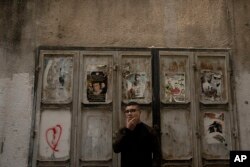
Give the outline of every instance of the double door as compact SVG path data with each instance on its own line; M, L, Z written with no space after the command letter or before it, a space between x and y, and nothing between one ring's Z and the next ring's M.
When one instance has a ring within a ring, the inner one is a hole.
M166 167L177 166L183 167L188 166L198 167L203 166L228 166L229 151L237 146L236 141L233 136L238 130L234 128L235 120L231 97L230 84L230 72L228 52L224 52L164 51L155 49L151 50L108 50L95 51L77 50L39 50L39 64L37 70L36 110L34 123L34 137L32 165L43 167L47 166L94 167L120 167L120 155L113 153L112 148L113 137L117 130L124 125L124 116L123 111L125 104L131 101L135 101L141 104L142 110L141 120L158 130L162 149L162 166Z

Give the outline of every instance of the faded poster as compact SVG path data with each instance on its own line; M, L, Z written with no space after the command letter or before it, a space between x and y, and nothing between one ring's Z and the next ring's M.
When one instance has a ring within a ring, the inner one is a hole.
M107 79L108 79L106 70L102 70L102 72L100 67L106 68L106 66L104 65L99 65L95 67L94 65L93 65L88 68L89 69L91 70L87 72L87 100L90 102L105 102L106 100L106 96L108 87L107 86L108 83Z
M208 144L212 144L221 143L226 144L225 135L225 130L224 117L224 113L219 113L205 112L204 115L204 122L205 138Z
M147 76L145 72L142 72L138 73L132 73L128 75L124 78L124 85L126 93L127 100L128 99L144 99L145 97L145 92L147 80Z
M73 70L73 58L71 57L62 57L50 58L46 57L44 61L44 67L43 84L42 101L45 103L68 103L71 101L72 97L72 90Z
M185 74L183 73L175 73L173 74L169 73L165 73L165 86L164 84L165 90L165 98L167 102L185 102Z
M222 73L221 71L217 72L207 70L203 70L202 72L201 70L201 97L202 101L217 102L221 101L222 99Z

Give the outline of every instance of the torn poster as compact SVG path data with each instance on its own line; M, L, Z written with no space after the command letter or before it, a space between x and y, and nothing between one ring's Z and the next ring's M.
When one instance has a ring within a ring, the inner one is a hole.
M43 85L42 97L42 101L45 103L68 103L71 101L72 97L72 91L73 71L73 58L71 57L56 57L54 58L50 57L45 57L44 64Z
M165 98L167 102L185 102L185 74L183 73L173 73L175 74L169 73L165 73L165 81L164 85L165 89Z
M89 102L105 102L106 100L106 96L108 88L108 83L107 78L108 80L107 73L107 69L106 71L107 66L105 65L92 65L88 67L87 76L87 98ZM105 69L102 69L103 68Z
M221 71L216 72L208 70L202 70L201 73L201 100L203 101L214 102L218 102L222 100L222 84L223 76Z
M144 99L145 97L145 92L147 80L148 79L146 73L144 72L140 72L138 73L132 73L128 75L124 78L124 82L123 83L124 89L126 92L126 98L129 99Z
M226 145L225 134L225 126L224 117L224 113L219 113L205 112L204 115L204 122L205 138L208 144L211 144L222 143Z

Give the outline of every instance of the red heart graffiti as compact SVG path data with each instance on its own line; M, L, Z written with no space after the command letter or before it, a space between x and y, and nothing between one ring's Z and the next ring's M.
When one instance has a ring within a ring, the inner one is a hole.
M62 128L61 125L57 125L55 126L50 128L46 130L46 139L47 143L52 150L56 152L60 151L57 148L59 142L61 137L62 132ZM49 136L51 140L49 142ZM51 136L48 135L52 135L52 139Z

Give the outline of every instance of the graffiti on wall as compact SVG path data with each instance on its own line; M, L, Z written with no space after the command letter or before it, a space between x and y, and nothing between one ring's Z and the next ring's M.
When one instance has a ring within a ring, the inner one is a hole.
M59 151L58 146L59 143L61 138L62 132L62 126L57 124L57 125L54 126L47 129L46 132L46 136L45 134L46 140L46 141L48 145L51 149L53 152L54 155L54 152L58 152Z
M89 102L105 102L106 100L107 93L108 87L108 81L107 70L107 66L105 65L92 65L88 67L87 76L87 98Z
M73 58L71 57L62 57L50 58L46 57L44 61L45 61L44 66L43 85L42 100L45 103L68 103L71 101L72 97L72 89L73 69Z
M200 84L201 82L201 99L202 101L213 102L220 102L222 99L222 84L223 76L221 71L217 71L203 70L201 72Z
M226 145L225 134L225 128L224 117L224 113L219 113L205 112L204 115L204 123L205 137L208 144L211 144L222 143Z
M173 73L175 74L169 73L165 73L165 81L164 85L165 89L165 98L167 102L185 102L185 74L183 73Z

